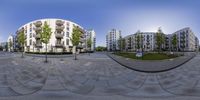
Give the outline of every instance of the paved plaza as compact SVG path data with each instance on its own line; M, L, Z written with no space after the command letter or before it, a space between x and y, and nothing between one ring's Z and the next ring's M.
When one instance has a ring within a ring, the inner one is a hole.
M0 100L200 100L200 81L199 83L200 76L200 55L197 55L193 58L181 66L171 70L165 72L155 73L148 73L138 72L127 68L119 64L113 60L104 53L94 53L89 56L88 54L82 54L78 55L78 60L74 61L72 56L58 57L52 57L48 59L49 63L44 63L44 58L36 56L25 56L25 58L20 58L21 54L12 53L8 53L0 52Z

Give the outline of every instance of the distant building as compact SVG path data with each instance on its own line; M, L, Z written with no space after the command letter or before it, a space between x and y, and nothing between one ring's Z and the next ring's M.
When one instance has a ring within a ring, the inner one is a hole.
M7 42L7 47L9 52L13 52L15 50L16 44L16 39L14 35L9 35Z
M177 38L177 41L178 51L195 51L196 50L195 43L195 37L196 37L192 31L189 27L188 27L181 29L177 31L174 33L172 34L176 34Z
M89 29L88 31L87 29L86 38L87 39L91 39L92 43L91 47L86 47L89 48L90 48L91 51L95 51L96 43L96 34L94 30L93 29ZM87 43L86 42L86 44L87 44Z
M138 32L140 31L136 32L135 34L129 35L125 37L124 36L125 42L126 40L125 47L126 51L140 51L138 50L143 51L141 50L146 51L153 51L155 48L155 40L154 38L156 33L154 32Z
M106 36L106 42L107 50L110 51L115 51L120 50L118 40L120 39L121 35L121 31L116 29L111 29L113 30L110 30Z
M187 27L182 29L181 29L171 34L164 34L163 33L159 28L158 32L159 30L161 34L163 34L164 42L161 46L162 51L163 50L170 51L174 50L176 51L194 51L199 50L199 42L198 38L197 38L189 27ZM128 51L154 51L158 49L158 47L156 41L156 32L141 32L139 31L134 34L124 37L125 41L125 50ZM173 43L172 45L172 40L173 36L176 36L177 40L176 50L174 48ZM174 35L175 34L177 35Z

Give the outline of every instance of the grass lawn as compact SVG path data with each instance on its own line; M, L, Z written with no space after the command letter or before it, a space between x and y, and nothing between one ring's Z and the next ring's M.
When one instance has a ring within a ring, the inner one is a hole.
M124 53L120 52L118 52L113 54L124 57L133 59L146 60L161 60L174 58L179 56L175 55L169 55L162 53L148 53L143 56L144 57L138 57L140 58L136 57L136 54L134 53L130 53L122 52Z

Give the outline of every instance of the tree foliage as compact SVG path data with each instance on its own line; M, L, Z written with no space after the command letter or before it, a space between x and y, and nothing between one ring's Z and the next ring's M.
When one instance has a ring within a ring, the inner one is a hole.
M87 46L90 50L91 49L92 43L92 41L90 37L88 40L87 38Z
M51 37L51 33L52 34L50 26L48 25L46 21L44 23L44 27L43 25L42 30L39 34L40 34L41 42L46 43L44 44L48 44Z
M72 37L71 40L75 50L75 57L74 55L75 59L73 60L77 60L76 53L76 46L78 46L79 45L81 36L83 33L81 29L78 27L77 26L73 27Z
M82 33L81 29L75 26L73 29L71 41L72 41L73 46L78 46L80 42L80 38L83 33Z
M45 49L46 54L45 58L45 62L47 62L47 44L48 44L51 37L52 32L50 27L47 23L46 21L45 21L41 31L39 34L40 34L41 42L45 43L45 45L46 51Z
M18 34L17 38L18 42L19 43L21 47L24 47L25 41L25 36L23 28Z
M119 41L118 39L118 44L121 51L123 51L125 48L126 44L125 39L120 37Z
M176 49L177 49L177 35L175 33L172 37L172 40L173 50Z
M164 35L161 29L159 28L157 33L156 34L156 44L158 48L158 51L161 51L162 46L164 43Z
M96 51L106 51L106 47L101 46L97 46L99 47L96 47Z

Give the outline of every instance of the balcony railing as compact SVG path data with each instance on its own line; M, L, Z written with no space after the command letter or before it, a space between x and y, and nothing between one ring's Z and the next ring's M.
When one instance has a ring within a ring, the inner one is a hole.
M85 35L83 34L82 33L81 38L85 38Z
M56 30L59 31L63 31L64 30L64 26L56 26Z
M80 38L80 42L82 42L82 43L86 41L86 39L82 38Z
M55 47L63 47L63 44L60 42L56 42L55 45Z
M64 24L64 21L60 20L57 20L56 23L56 25L61 26Z
M35 39L36 38L40 38L40 34L34 34Z
M40 21L38 21L33 24L37 27L40 27L42 24L42 22Z
M63 33L59 33L55 32L55 37L58 38L63 38L64 34Z
M42 30L42 28L40 27L36 27L35 29L34 27L35 32L43 31Z
M41 48L42 47L42 43L36 43L36 45L35 43L36 47Z

